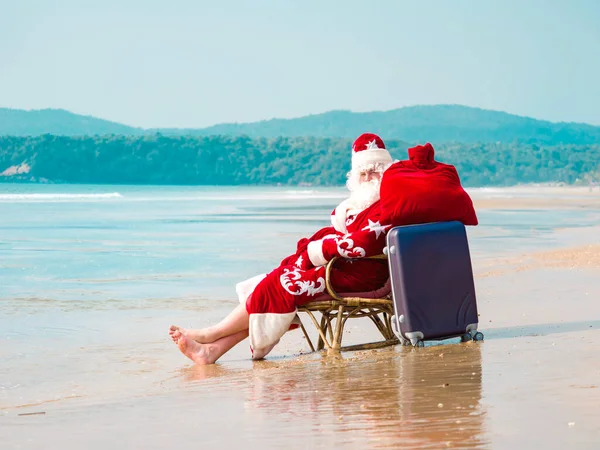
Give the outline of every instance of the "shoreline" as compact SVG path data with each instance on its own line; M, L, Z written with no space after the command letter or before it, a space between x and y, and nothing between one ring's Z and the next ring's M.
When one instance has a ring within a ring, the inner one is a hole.
M210 187L237 188L260 187L309 189L311 188L332 189L346 189L343 184L338 185L303 183L296 184L272 183L236 184L198 184L176 183L153 184L151 183L123 183L115 182L107 183L85 182L68 182L61 180L42 179L43 181L34 181L23 179L12 179L5 175L0 175L0 185L7 184L41 186L51 185L62 186L128 186L151 187ZM600 183L595 185L585 184L571 184L556 182L552 183L531 183L508 185L462 186L466 191L487 191L491 192L506 191L517 191L534 193L540 190L555 191L557 192L564 191L600 193Z

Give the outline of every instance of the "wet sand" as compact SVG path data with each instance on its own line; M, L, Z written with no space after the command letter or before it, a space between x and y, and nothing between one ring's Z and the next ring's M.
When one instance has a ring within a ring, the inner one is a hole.
M513 188L504 188L495 195L489 193L495 189L492 188L486 191L475 191L471 193L472 198L476 209L556 209L578 209L583 208L596 209L600 209L600 187L595 187L592 189L588 187L543 187L544 199L540 195L540 188L536 187L527 187L526 186Z
M259 448L492 448L597 449L600 445L600 231L592 230L561 235L558 249L489 260L474 260L481 329L485 334L485 342L458 344L456 339L418 349L397 346L380 350L345 353L338 357L310 353L300 331L289 332L267 361L250 362L246 342L237 347L216 366L192 367L167 337L168 324L203 326L215 320L236 303L232 302L216 307L178 307L175 302L159 314L152 310L132 320L108 311L95 311L92 319L85 311L64 310L76 319L80 316L98 331L84 342L65 339L59 348L50 349L41 361L27 357L32 346L44 343L22 343L14 336L14 347L0 346L0 358L12 358L11 367L22 372L18 385L4 385L0 393L0 440L2 448L156 448L175 447L228 448L241 445ZM348 324L344 343L350 344L378 338L369 323L357 320ZM524 205L513 200L512 209Z

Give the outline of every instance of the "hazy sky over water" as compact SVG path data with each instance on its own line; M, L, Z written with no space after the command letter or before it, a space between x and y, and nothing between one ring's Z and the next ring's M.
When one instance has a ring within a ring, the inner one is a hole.
M222 122L251 121L280 117L294 117L336 109L359 111L382 110L417 104L454 103L499 110L556 121L581 121L600 125L600 1L590 0L355 1L177 0L56 0L52 1L0 0L0 107L32 109L55 107L143 127L200 127Z

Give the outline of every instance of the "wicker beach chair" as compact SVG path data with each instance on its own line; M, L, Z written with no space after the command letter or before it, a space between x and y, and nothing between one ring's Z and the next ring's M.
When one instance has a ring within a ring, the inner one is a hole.
M325 348L329 351L340 352L338 351L373 349L398 344L398 340L393 331L391 319L393 315L393 305L391 297L391 284L389 280L383 287L375 291L358 293L337 293L331 285L331 271L338 258L333 258L326 266L326 294L298 308L299 312L307 314L316 328L319 336L316 348L313 344L303 324L299 324L312 351L319 351ZM347 319L369 317L383 337L383 341L342 347L343 331ZM375 259L387 259L387 255L378 255L370 258ZM318 311L321 315L319 321L315 315Z

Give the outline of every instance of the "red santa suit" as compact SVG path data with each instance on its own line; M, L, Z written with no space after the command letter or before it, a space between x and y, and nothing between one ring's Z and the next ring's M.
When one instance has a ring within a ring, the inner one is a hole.
M296 308L323 296L326 290L325 277L325 266L334 256L343 258L331 272L332 285L339 292L362 292L375 290L383 286L388 277L386 261L351 259L381 254L386 244L386 234L391 225L380 224L380 202L376 201L368 207L356 207L350 198L340 204L334 211L331 218L332 226L320 229L311 237L301 239L297 244L296 252L282 260L279 266L269 273L252 278L238 284L236 290L241 303L245 303L249 318L249 337L253 358L258 359L265 356L288 330L295 327ZM377 164L390 164L392 160L381 139L376 135L364 134L355 141L352 154L353 170Z

